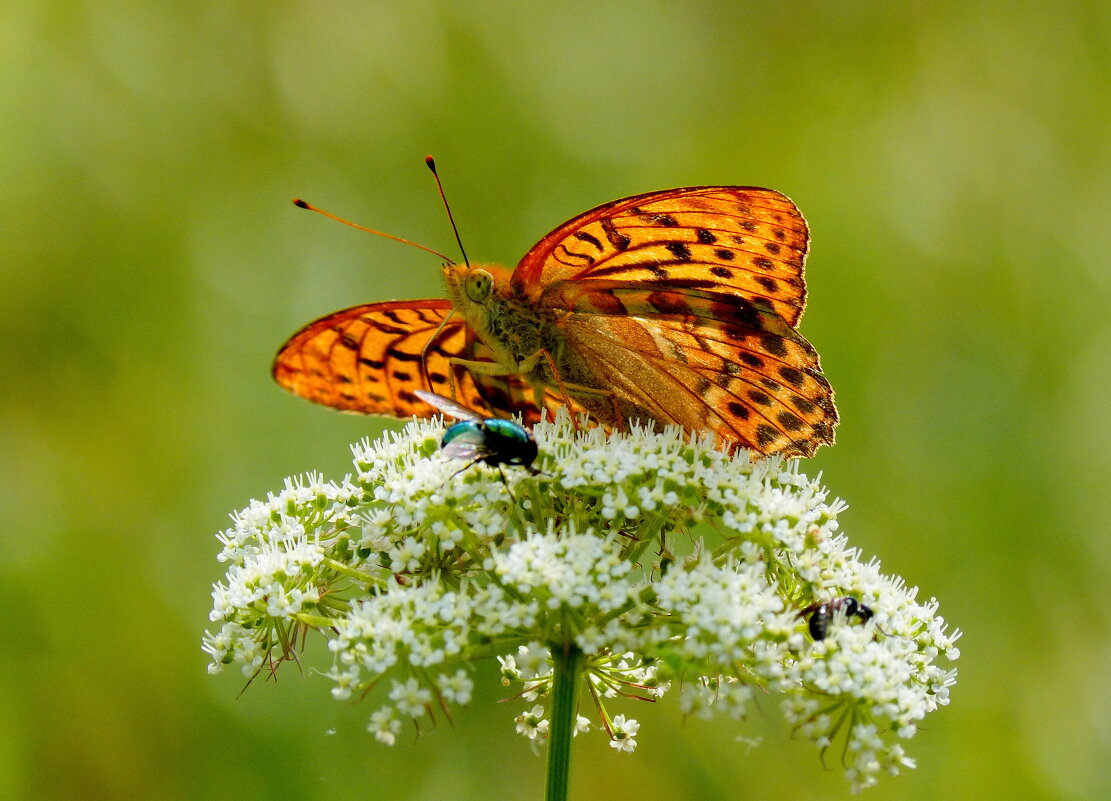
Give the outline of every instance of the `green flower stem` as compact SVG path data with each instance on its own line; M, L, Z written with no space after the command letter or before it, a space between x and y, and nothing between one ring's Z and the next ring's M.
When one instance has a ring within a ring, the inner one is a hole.
M380 579L368 573L363 572L330 558L324 558L323 563L337 572L354 578L368 584L377 584L381 583Z
M548 750L546 801L565 801L568 797L571 745L576 719L578 690L585 658L583 652L571 643L551 648L554 672Z

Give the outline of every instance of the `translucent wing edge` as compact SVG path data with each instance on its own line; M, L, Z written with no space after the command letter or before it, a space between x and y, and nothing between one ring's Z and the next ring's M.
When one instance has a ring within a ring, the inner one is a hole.
M481 421L485 419L483 416L451 399L441 395L423 390L415 390L414 394L435 408L459 420L472 421Z

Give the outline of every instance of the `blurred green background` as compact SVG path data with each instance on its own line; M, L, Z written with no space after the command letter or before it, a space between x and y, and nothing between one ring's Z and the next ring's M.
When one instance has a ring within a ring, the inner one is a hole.
M368 225L453 253L454 244L422 156L435 154L471 257L512 264L548 229L593 205L628 194L685 184L730 183L772 186L795 198L813 227L805 334L820 350L843 416L837 442L806 467L851 504L842 524L858 546L942 602L942 614L966 632L952 705L932 716L910 746L920 768L866 793L869 799L1094 799L1111 797L1111 639L1108 626L1111 351L1111 135L1111 7L1107 3L485 2L13 2L0 5L0 181L7 205L0 227L0 498L5 509L0 594L8 621L0 656L0 798L469 799L541 797L544 764L511 729L519 704L496 704L502 690L489 670L476 703L449 725L386 750L362 729L374 705L333 702L327 680L285 669L277 686L207 675L200 647L226 514L304 470L347 471L349 442L396 424L339 415L285 395L269 379L270 358L288 334L315 316L362 301L440 296L438 262L427 254L353 231L292 207L295 194ZM811 746L789 740L770 698L746 725L681 720L673 702L624 710L645 722L636 756L614 754L599 735L576 742L574 798L823 799L849 796L839 770L823 770Z

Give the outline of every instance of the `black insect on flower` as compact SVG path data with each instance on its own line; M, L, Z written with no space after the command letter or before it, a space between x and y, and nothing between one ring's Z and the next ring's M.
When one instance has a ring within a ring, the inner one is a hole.
M855 618L864 624L875 615L872 609L851 596L843 596L821 603L813 604L801 610L800 616L804 617L809 616L808 623L808 628L812 638L816 641L824 640L828 634L832 621L839 612L846 620Z

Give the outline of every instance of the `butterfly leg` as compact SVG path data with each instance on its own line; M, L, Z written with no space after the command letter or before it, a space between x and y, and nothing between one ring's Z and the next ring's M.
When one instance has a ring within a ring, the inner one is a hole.
M492 376L517 375L521 372L516 365L508 366L498 362L469 360L456 357L452 357L448 360L450 367L455 368L462 368L476 374ZM451 368L449 372L450 387L453 400L458 400L456 370Z
M445 316L433 334L425 343L421 350L420 356L421 374L426 390L430 392L434 391L431 382L427 365L427 355L429 350L438 339L447 324L455 314L454 310ZM453 388L453 397L454 395L454 386Z
M571 398L567 388L582 394L613 395L610 391L562 381L548 350L541 349L516 365L506 365L498 362L469 360L453 357L449 359L449 364L453 367L463 368L477 374L492 376L515 375L528 376L534 369L540 358L545 358L560 390L565 405L570 406ZM534 401L542 416L546 409L543 403L545 384L530 379L534 394ZM452 397L456 397L456 379L454 371L450 371ZM578 423L572 414L572 421L575 431L579 430Z
M624 419L620 409L618 395L612 391L601 389L579 384L562 381L558 382L566 403L568 396L567 391L569 390L579 395L590 395L600 397L608 397L612 403L614 412L613 419L613 426L618 430L625 430ZM578 426L572 414L572 422L577 432Z
M617 411L617 397L612 391L564 381L550 352L545 349L540 349L518 364L519 371L527 376L532 373L540 358L544 358L559 389L565 405L570 412L571 406L571 396L568 389L582 395L609 396L613 401L615 410L619 419L621 415ZM532 385L536 404L542 415L545 410L542 400L545 394L543 382L532 380ZM572 412L571 418L574 431L580 431L578 421Z

